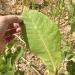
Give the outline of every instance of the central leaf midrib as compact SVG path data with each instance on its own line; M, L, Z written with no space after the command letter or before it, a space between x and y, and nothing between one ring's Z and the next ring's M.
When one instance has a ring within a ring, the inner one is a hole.
M46 45L44 39L43 41L42 35L41 35L39 30L37 30L37 31L42 42L44 46L46 51L47 51L49 58L53 66L55 72L55 68L56 69L53 61L52 56L49 51L49 50Z

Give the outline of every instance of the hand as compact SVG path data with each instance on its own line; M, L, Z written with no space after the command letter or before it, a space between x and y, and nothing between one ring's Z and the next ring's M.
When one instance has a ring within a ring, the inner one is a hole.
M0 16L0 41L1 45L0 46L3 45L1 46L6 46L4 45L10 41L10 40L14 38L14 35L12 35L20 31L21 30L20 25L21 20L19 16L15 15L7 15L5 16Z

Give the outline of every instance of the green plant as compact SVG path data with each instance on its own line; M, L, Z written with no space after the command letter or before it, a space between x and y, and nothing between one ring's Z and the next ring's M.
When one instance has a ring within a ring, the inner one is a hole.
M55 74L57 69L58 69L60 64L61 62L60 63L61 59L61 55L60 44L60 35L57 25L51 20L46 16L40 12L34 10L30 10L25 8L22 15L24 23L24 25L22 25L23 30L22 28L22 30L23 38L26 43L27 46L30 50L32 52L40 58L47 67L49 70L51 75ZM57 65L58 63L59 65Z

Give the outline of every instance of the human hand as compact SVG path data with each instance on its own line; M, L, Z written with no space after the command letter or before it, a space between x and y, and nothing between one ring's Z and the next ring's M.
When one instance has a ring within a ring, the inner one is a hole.
M0 46L2 45L3 46L7 43L12 39L14 38L14 35L12 35L20 31L21 30L20 25L21 20L19 16L15 15L7 15L5 16L0 16L0 41L1 45Z

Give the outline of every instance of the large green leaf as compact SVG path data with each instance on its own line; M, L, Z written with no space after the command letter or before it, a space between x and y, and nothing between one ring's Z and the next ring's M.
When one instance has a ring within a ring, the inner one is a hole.
M40 12L33 10L24 9L23 13L22 14L22 18L24 22L24 25L22 25L22 33L24 41L27 43L27 47L29 47L31 51L32 52L40 58L47 67L49 70L51 75L55 75L56 69L59 67L61 58L60 43L60 35L57 25L45 15Z

